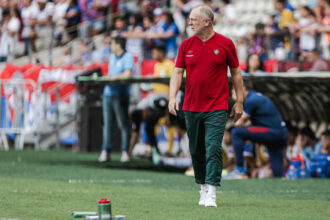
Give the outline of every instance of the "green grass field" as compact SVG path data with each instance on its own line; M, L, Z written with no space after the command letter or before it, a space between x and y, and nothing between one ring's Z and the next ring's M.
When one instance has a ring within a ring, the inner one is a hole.
M104 196L112 200L112 210L115 215L124 214L128 220L150 220L187 219L196 220L243 219L329 219L330 213L330 181L322 179L292 180L279 179L223 181L222 186L217 195L218 208L206 208L197 206L199 196L198 191L199 187L194 182L193 178L184 176L182 170L165 167L155 167L148 160L138 159L123 166L118 162L120 155L114 155L112 164L100 164L96 162L98 154L84 154L65 151L52 151L44 152L27 150L19 152L13 151L5 152L0 150L0 219L44 219L70 219L71 211L97 211L97 200Z

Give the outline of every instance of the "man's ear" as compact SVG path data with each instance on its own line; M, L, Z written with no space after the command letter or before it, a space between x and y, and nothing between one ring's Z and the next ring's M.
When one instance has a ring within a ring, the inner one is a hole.
M211 20L209 19L206 21L208 22L208 26L212 26L213 25Z

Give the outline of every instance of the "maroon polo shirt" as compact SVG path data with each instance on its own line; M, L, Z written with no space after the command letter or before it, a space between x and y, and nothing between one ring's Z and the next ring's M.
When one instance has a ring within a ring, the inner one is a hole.
M228 110L229 88L227 74L228 66L231 68L235 68L239 67L239 62L237 56L236 49L232 41L222 35L216 33L208 40L203 42L195 35L183 41L179 48L175 66L179 68L186 68L186 81L185 98L183 108L184 111L202 112L208 112L218 110Z

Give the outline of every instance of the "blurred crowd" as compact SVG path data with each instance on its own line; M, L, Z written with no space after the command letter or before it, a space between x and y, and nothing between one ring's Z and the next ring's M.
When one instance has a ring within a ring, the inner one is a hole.
M127 49L138 60L151 59L151 51L152 45L162 42L166 45L166 58L174 59L181 41L192 34L186 24L186 20L192 7L202 4L206 4L212 8L216 16L215 21L215 26L220 33L222 25L235 25L238 17L235 6L236 0L159 0L155 1L143 0L0 0L0 33L1 37L0 52L0 62L17 56L31 53L59 45L64 46L64 55L68 54L67 43L75 39L81 39L81 44L78 48L83 51L79 59L75 59L75 62L85 63L86 60L91 61L94 53L94 59L99 62L107 62L110 37L120 36L127 38ZM315 71L323 71L328 70L328 65L323 59L329 59L330 41L330 7L329 0L310 0L308 5L301 5L295 8L291 5L289 0L273 0L268 3L273 4L274 14L270 14L267 23L250 21L257 24L253 30L243 29L240 33L230 34L236 43L240 63L247 68L243 68L247 73L264 72L263 63L269 59L317 62L310 70ZM95 54L96 47L90 38L100 34L104 37L104 55Z
M95 35L103 31L105 26L105 21L104 16L109 13L109 9L111 1L107 0L90 1L88 0L56 0L52 1L46 0L0 0L0 20L1 26L0 31L1 35L0 54L2 60L6 60L7 56L23 55L43 49L44 50L59 44L69 41L78 37L78 28L80 31L80 37L85 38L89 36ZM24 46L20 47L22 42L24 42Z
M264 71L262 63L268 59L276 58L277 60L284 61L289 59L292 61L301 61L306 60L313 64L309 71L326 71L330 69L324 60L322 61L321 56L329 60L330 40L330 28L329 24L330 14L330 2L326 0L309 1L309 5L302 5L294 9L288 0L273 0L276 13L270 16L266 24L258 22L255 26L255 30L248 33L248 37L242 36L238 36L237 45L238 55L241 63L247 61L247 68L246 72L251 73ZM321 41L322 38L326 40Z

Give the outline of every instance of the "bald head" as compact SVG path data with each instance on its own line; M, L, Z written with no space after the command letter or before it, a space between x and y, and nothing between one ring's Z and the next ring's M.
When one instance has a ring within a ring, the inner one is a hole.
M193 9L193 11L195 11L201 15L199 16L201 16L206 19L209 19L211 24L213 24L214 20L214 15L212 9L208 6L204 5L200 5Z

